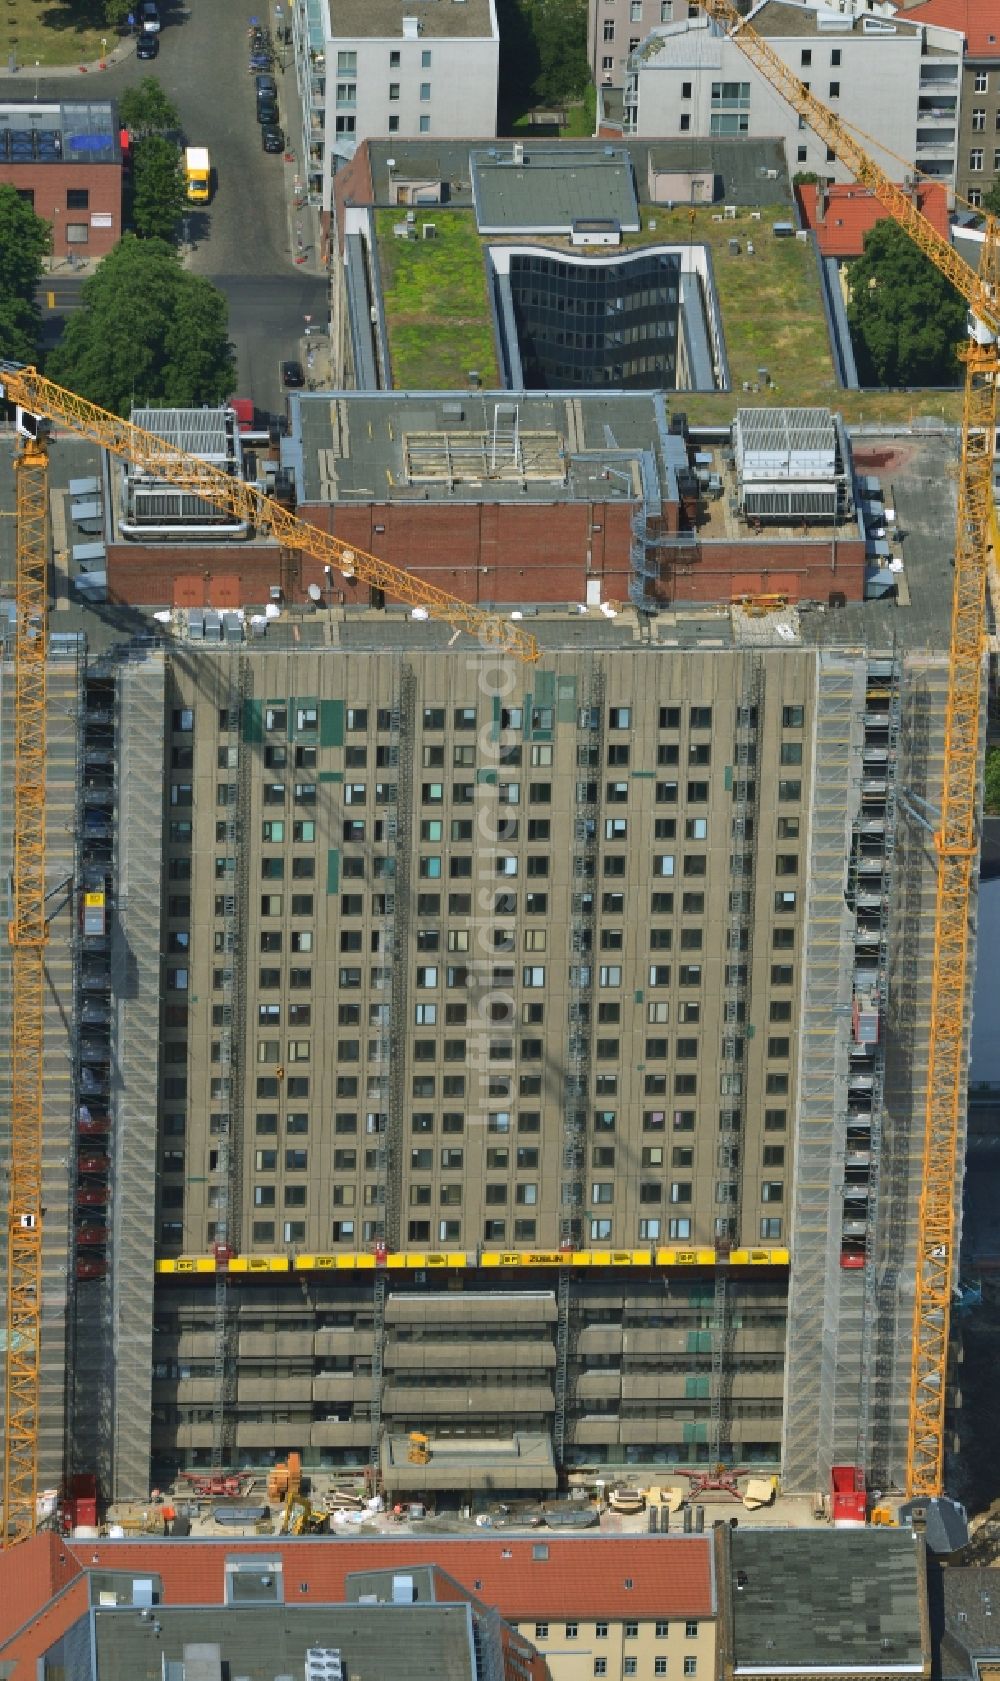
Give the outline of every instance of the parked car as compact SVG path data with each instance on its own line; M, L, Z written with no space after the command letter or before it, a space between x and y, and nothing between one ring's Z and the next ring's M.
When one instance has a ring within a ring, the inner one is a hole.
M278 127L267 126L262 128L261 132L262 148L266 153L281 153L284 149L284 140L283 131Z
M256 95L258 102L265 98L277 101L277 84L274 76L269 73L258 73L254 77Z
M159 51L159 38L156 33L140 34L136 44L136 58L143 61L155 59Z
M257 102L257 121L264 127L277 127L279 122L279 111L276 99L270 98L260 98Z
M158 8L154 0L142 0L140 8L140 33L144 35L153 34L159 34L161 29L161 22Z
M106 1276L108 1268L106 1260L95 1257L77 1257L75 1269L77 1281L83 1281L97 1279Z
M298 389L303 387L305 382L303 369L300 362L296 360L288 360L281 363L281 376L284 387L290 389Z
M266 46L259 48L252 48L249 57L249 68L251 72L264 72L269 71L273 68L274 58L272 50Z

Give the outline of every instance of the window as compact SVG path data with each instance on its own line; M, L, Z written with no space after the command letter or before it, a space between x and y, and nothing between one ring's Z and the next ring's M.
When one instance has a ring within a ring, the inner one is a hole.
M348 73L355 74L357 69L357 51L338 51L337 58L337 70L338 74Z
M971 172L981 172L983 168L984 153L982 148L975 148L970 151L969 158L969 167Z
M419 131L421 134L430 132L430 115L422 114L419 118Z
M654 1657L654 1677L664 1677L668 1674L667 1667L667 1658L663 1656Z
M541 1640L547 1639L549 1635L549 1626L547 1622L536 1622L534 1633L536 1639Z
M576 1639L578 1636L578 1623L574 1621L565 1623L565 1639Z
M638 1669L638 1661L636 1657L632 1656L624 1658L623 1665L623 1675L626 1677L633 1677L637 1675Z
M400 82L390 82L389 87L389 97L390 101L398 101L400 97Z
M989 77L988 72L984 71L975 72L974 92L979 93L984 93L988 92L989 84Z
M684 1657L684 1677L695 1677L697 1674L697 1657Z
M605 1677L607 1674L607 1659L604 1657L595 1657L593 1663L593 1673L595 1677Z
M837 98L840 94L840 84L839 80L829 82L829 98Z
M419 96L421 102L428 102L431 97L431 84L428 82L422 82L420 85L420 92Z

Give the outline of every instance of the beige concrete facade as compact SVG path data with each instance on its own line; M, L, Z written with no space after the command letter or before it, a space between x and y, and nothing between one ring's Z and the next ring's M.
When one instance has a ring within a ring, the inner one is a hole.
M454 1249L733 1242L778 1245L786 1240L804 847L807 843L813 660L803 652L775 658L750 766L737 765L736 716L745 664L739 655L689 656L560 657L547 672L503 671L489 657L416 656L405 671L389 657L299 653L245 658L253 689L232 712L233 657L205 655L173 666L168 766L162 1093L164 1145L157 1216L160 1253L206 1253L219 1238L229 1073L224 1072L227 969L240 965L240 1017L231 1027L245 1104L238 1203L229 1190L229 1240L243 1253L297 1250ZM756 780L761 814L752 878L733 888L733 782ZM578 1074L581 1145L565 1171L566 1080ZM745 977L736 982L726 945L742 902ZM224 841L235 808L246 813L239 858ZM747 1118L736 1168L729 1116L742 1103ZM753 995L753 1035L742 998L725 1017L727 985ZM720 1087L719 1050L728 1032L733 1070ZM234 908L241 925L237 954L225 952Z
M592 1681L596 1678L666 1677L668 1681L711 1681L715 1674L715 1620L707 1618L657 1620L620 1618L595 1620L555 1620L520 1622L515 1626L545 1657L553 1681Z

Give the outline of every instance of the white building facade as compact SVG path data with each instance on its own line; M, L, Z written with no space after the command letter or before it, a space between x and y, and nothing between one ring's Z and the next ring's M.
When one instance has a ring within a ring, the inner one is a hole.
M297 0L292 16L295 64L302 109L302 155L307 167L304 188L312 202L329 211L332 200L332 179L338 168L351 158L360 140L371 137L456 136L494 137L496 133L499 68L499 34L494 0Z
M749 17L755 29L817 97L848 124L864 131L878 144L868 146L877 160L898 179L900 158L915 162L925 174L954 186L961 96L962 38L956 31L910 24L906 18L823 10L790 0L764 0ZM656 28L630 56L624 101L624 133L641 137L774 136L784 141L790 174L807 171L841 181L852 177L721 28L703 16Z

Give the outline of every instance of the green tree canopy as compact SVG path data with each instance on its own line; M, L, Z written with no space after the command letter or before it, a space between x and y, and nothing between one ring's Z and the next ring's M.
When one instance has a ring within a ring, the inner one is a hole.
M40 312L35 300L35 291L42 274L44 258L49 248L50 227L10 185L0 185L0 355L19 361L34 361L40 330Z
M1000 747L993 746L986 749L985 762L985 810L988 815L1000 815Z
M186 202L186 189L179 148L174 142L160 135L151 134L137 140L134 148L132 218L135 231L141 236L169 241L173 239Z
M582 96L590 81L587 53L587 17L585 0L498 0L498 20L500 28L500 103L508 118L538 103L551 104Z
M123 90L118 101L119 119L136 139L151 134L161 134L180 129L179 113L155 77L146 76L136 85Z
M206 279L186 273L176 252L164 241L126 235L82 287L82 307L71 315L61 344L51 355L47 369L53 379L105 408L127 416L134 405L195 406L220 403L233 390L234 358L228 337L227 302Z
M878 221L865 236L863 256L849 265L848 274L851 296L847 313L862 384L902 387L955 384L960 374L954 348L965 339L966 303L895 222L887 218Z

